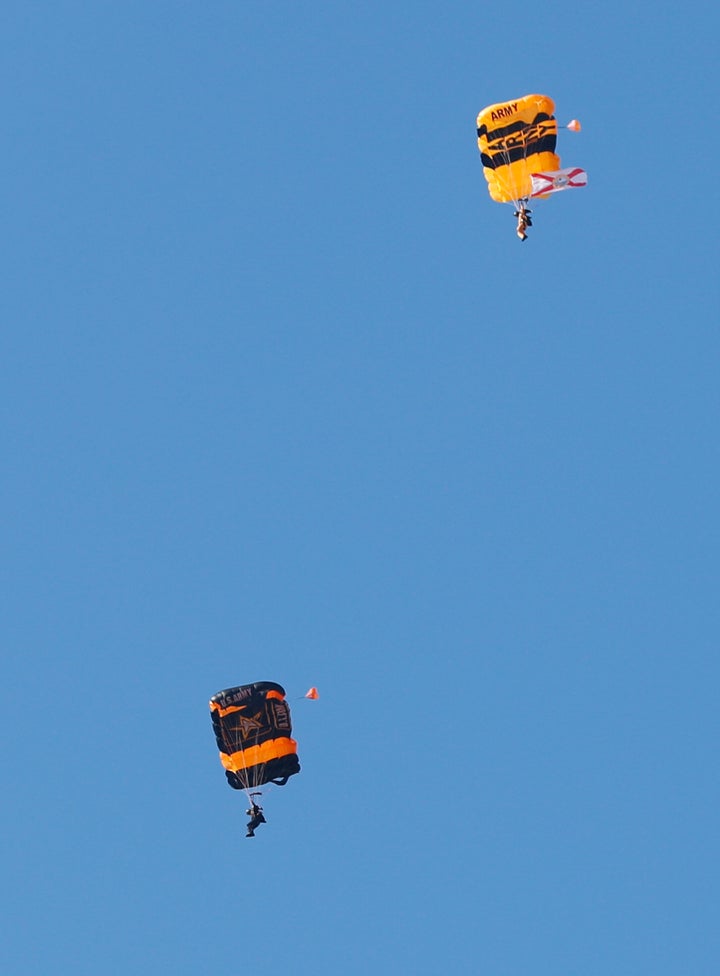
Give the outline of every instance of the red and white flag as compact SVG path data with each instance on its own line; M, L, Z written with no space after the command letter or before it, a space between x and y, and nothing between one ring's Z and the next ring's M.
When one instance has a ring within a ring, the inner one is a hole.
M567 168L551 172L531 173L532 187L531 197L543 196L547 194L573 188L583 187L587 185L587 173L581 168Z

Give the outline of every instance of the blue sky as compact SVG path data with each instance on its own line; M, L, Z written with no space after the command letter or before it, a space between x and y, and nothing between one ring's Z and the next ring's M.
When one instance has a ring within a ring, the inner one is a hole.
M446 3L36 2L7 2L2 17L4 278L1 292L2 660L4 930L0 962L10 976L231 973L525 976L701 976L718 973L717 705L718 663L718 214L712 174L719 143L708 102L715 83L717 15L704 6L658 3L637 16L615 0L596 7ZM511 210L488 199L474 134L481 107L531 92L553 96L559 121L580 118L582 134L560 133L562 163L586 168L590 187L539 204L529 242L517 242ZM302 774L264 797L268 824L246 842L243 797L226 788L206 705L218 689L253 680L280 681L294 700L316 683L320 702L292 701Z

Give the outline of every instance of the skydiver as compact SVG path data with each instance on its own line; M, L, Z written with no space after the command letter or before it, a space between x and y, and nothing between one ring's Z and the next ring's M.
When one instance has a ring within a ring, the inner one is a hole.
M255 835L254 830L261 824L267 822L262 812L262 808L253 801L251 802L250 808L246 810L246 815L250 816L251 818L247 825L247 832L246 837L254 837Z
M521 241L525 241L527 238L526 229L532 226L531 210L527 209L523 203L520 204L520 209L515 211L514 215L518 220L516 232Z

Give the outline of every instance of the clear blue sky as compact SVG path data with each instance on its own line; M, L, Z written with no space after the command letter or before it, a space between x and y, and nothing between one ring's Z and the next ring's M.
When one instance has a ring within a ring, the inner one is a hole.
M716 83L718 18L711 5L548 4L354 3L7 0L0 33L3 247L0 332L3 801L0 816L5 878L0 969L8 976L194 976L251 971L272 976L477 976L715 976L720 968L718 856L719 388ZM580 118L584 131L560 136L562 164L584 166L591 185L539 204L529 242L517 242L511 209L490 202L475 142L475 116L483 106L534 91L554 97L559 121ZM321 701L292 703L303 773L264 798L268 824L246 842L243 796L226 787L206 703L219 688L255 680L280 681L293 699L318 684Z

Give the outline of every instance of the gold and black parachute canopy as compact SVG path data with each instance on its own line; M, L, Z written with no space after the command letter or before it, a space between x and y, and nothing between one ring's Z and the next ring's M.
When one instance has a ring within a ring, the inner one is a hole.
M532 173L559 171L561 159L556 155L557 126L552 99L545 95L531 94L509 101L488 106L477 116L477 130L478 144L490 195L497 203L518 202L533 195Z
M280 684L264 681L230 688L219 692L210 699L211 717L222 764L231 787L248 791L268 783L284 785L289 777L301 771L297 755L297 744L291 736L292 729L289 705L285 700L285 691Z

